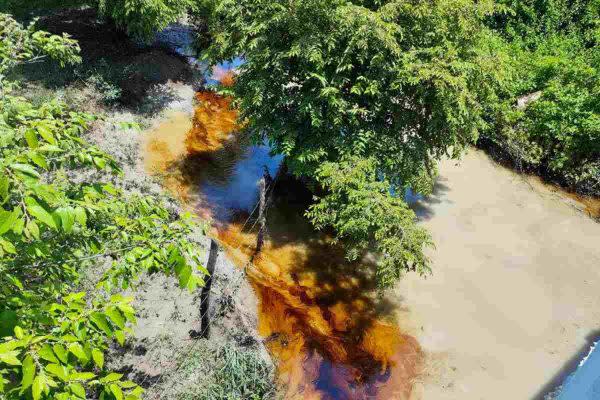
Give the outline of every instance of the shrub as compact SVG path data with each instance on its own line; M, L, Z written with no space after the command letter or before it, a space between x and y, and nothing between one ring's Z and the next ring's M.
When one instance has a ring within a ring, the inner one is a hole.
M0 246L0 392L5 399L19 399L25 397L67 399L98 396L102 399L138 399L142 392L141 388L105 367L104 353L113 339L122 344L131 329L127 324L135 322L135 311L130 304L131 300L117 293L134 282L142 271L160 271L177 276L181 286L192 290L202 282L206 271L198 261L198 245L187 240L197 226L188 215L177 215L168 211L158 198L140 195L127 195L102 179L109 174L119 176L120 168L112 158L81 138L95 117L71 109L57 101L48 101L35 105L14 94L18 84L4 80L0 84ZM71 39L23 28L8 16L0 14L2 44L0 48L0 78L11 67L37 58L48 57L71 63L79 61L76 44ZM111 267L104 273L96 293L71 292L79 280L82 269L107 256L113 259Z

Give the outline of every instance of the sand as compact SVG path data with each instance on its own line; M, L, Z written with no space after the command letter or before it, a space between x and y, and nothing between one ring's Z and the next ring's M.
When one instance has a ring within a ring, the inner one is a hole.
M404 330L417 338L427 355L426 371L414 389L414 399L540 399L568 374L581 355L586 354L592 341L600 335L600 224L572 206L572 200L559 196L534 179L524 177L494 163L482 151L472 150L460 161L442 162L440 177L433 196L417 205L417 212L435 240L436 249L429 251L434 274L425 280L411 273L396 286L395 295L403 304L397 316Z

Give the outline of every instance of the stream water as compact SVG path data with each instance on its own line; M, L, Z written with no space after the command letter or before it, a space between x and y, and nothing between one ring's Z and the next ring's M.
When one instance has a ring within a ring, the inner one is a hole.
M544 282L551 278L510 280L511 291L522 286L522 295L505 298L498 282L513 277L507 273L504 253L472 259L477 253L468 243L503 238L508 249L518 235L538 228L537 219L529 229L509 230L508 216L519 215L522 198L531 195L510 182L501 193L492 186L486 190L493 195L483 214L480 196L474 201L469 188L456 191L468 197L450 203L438 199L437 209L453 204L447 220L443 212L427 226L433 233L443 259L436 262L445 266L456 251L466 248L452 265L460 266L456 273L449 274L441 267L433 280L403 283L402 296L378 296L373 284L373 266L368 258L354 264L347 263L340 248L331 245L331 238L325 233L315 232L302 216L311 195L300 183L281 174L275 185L269 188L270 202L267 213L268 237L262 251L246 271L259 301L259 330L277 366L277 375L288 399L340 400L344 399L409 399L416 379L423 372L423 352L417 340L403 331L394 317L407 314L394 299L406 298L424 319L419 331L411 329L430 353L434 343L448 336L459 342L450 347L459 354L454 361L464 376L461 384L452 387L481 386L481 390L472 392L470 397L447 391L451 386L441 386L451 398L481 398L475 393L489 393L494 384L479 358L472 359L461 354L494 354L511 362L520 358L507 351L494 332L504 332L504 338L520 330L504 328L505 322L491 305L502 304L502 309L512 310L511 319L524 309L523 326L540 314L540 326L552 318L542 318L548 301L515 303L514 298L536 298L538 287L519 282ZM147 136L145 159L147 170L163 176L164 185L201 216L212 221L212 235L219 240L230 256L242 269L255 252L256 224L254 209L258 198L258 182L266 168L275 177L283 158L270 154L268 146L252 144L236 126L237 114L229 99L207 92L197 92L193 119L185 113L175 113ZM459 239L449 240L447 231L470 232L476 225L481 232L481 215L489 215L493 219L493 233L478 233L475 239L452 234ZM600 216L600 201L576 197L558 191L561 198L570 198L591 216ZM228 69L235 64L218 67L208 81L229 84L233 81ZM497 182L499 176L472 178L462 170L451 179L458 188L463 181ZM478 296L480 291L494 299L477 304L477 318L458 310L472 310L474 305L463 301ZM523 362L512 366L527 383L535 364ZM534 211L554 207L532 198L529 204ZM423 333L423 326L434 322L446 327L439 335L429 328ZM432 217L431 207L417 208L417 212L425 222ZM461 281L465 269L487 266L476 279L472 271ZM489 338L479 327L480 322L497 327ZM521 394L530 389L526 384L517 385L514 378L511 387ZM561 268L546 268L552 261L545 259L540 270L547 274ZM482 171L483 161L474 157L476 163L467 171ZM558 248L558 243L543 251L534 252L533 259ZM467 296L464 291L476 282L475 294ZM518 341L520 347L530 337L530 329ZM527 181L532 188L546 185L534 180ZM505 391L505 380L499 380L498 393ZM518 225L531 216L530 212L518 218ZM460 282L446 283L446 274ZM502 203L502 208L495 211L491 204ZM591 240L583 235L577 245ZM537 240L529 246L544 244L545 240ZM560 303L577 303L572 298ZM408 200L420 200L408 193ZM538 265L532 261L526 264L532 268ZM561 219L566 211L555 212ZM510 252L520 254L518 246ZM491 269L494 261L501 265ZM579 264L570 267L571 274ZM557 282L565 281L561 274ZM445 187L442 181L438 191ZM569 240L571 233L561 241Z
M326 234L315 232L301 215L312 195L298 182L282 176L268 189L270 202L267 213L268 236L264 248L254 260L254 266L248 269L248 277L259 299L259 331L276 363L278 379L285 389L285 399L408 399L414 379L419 373L423 361L420 347L414 338L402 333L393 317L397 305L386 297L378 296L373 283L373 265L368 258L352 265L346 261L340 248L331 245L331 239ZM283 157L270 154L268 146L251 144L236 127L236 111L231 109L229 100L209 92L198 92L196 96L197 104L193 119L182 113L176 114L148 135L145 160L148 170L163 175L165 185L200 215L212 221L212 235L220 240L231 258L242 268L255 252L256 233L254 208L258 199L258 182L265 168L275 177ZM227 83L228 74L217 71L215 78Z

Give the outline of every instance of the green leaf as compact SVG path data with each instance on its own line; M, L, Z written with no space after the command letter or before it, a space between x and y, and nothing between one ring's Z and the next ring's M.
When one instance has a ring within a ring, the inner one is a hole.
M38 356L43 359L52 363L59 363L59 361L52 350L52 349L49 344L44 344L38 351Z
M3 172L0 176L0 200L2 200L2 204L5 203L9 196L9 191L10 183L8 178Z
M89 359L83 348L79 343L71 343L68 348L71 353L75 355L78 359L84 363L88 363L87 362Z
M84 381L92 379L96 376L94 373L90 372L74 372L69 375L68 380L71 381L77 380L80 381Z
M32 177L39 178L39 174L32 166L28 164L15 163L10 165L11 169Z
M111 372L111 373L100 379L99 380L100 383L108 383L116 381L122 378L123 376L123 374Z
M24 228L25 220L24 218L17 218L17 219L13 225L12 229L15 234L19 236L22 234Z
M57 144L53 134L51 130L46 126L41 124L36 127L38 133L48 142L53 145Z
M18 339L23 339L25 334L23 330L20 326L15 326L14 331L15 337Z
M0 235L1 235L14 228L15 223L21 213L21 208L15 207L11 213L0 208Z
M62 345L57 343L53 347L54 352L60 360L61 362L66 364L68 361L68 354L66 350Z
M29 147L34 149L38 147L39 145L36 132L33 129L29 128L30 129L26 129L24 135L27 143Z
M30 152L29 155L30 159L38 166L47 170L49 167L47 163L46 158L40 154L36 152Z
M21 365L21 361L16 357L21 353L18 351L9 351L4 353L0 353L0 361L5 363L9 365Z
M10 254L16 254L16 248L11 242L6 240L1 237L0 238L0 247L5 251Z
M32 390L32 394L33 400L37 400L40 399L42 391L46 389L46 385L45 381L42 376L38 374L35 378L33 382Z
M58 364L47 364L45 368L48 372L57 377L61 380L63 381L67 381L68 379L68 372L66 367Z
M106 164L106 160L102 158L98 157L94 157L93 160L94 163L98 168L103 169L105 168Z
M86 212L84 208L79 206L75 208L75 219L80 225L84 227L86 226L87 218Z
M98 368L102 369L104 364L104 353L97 349L93 349L92 352L92 357L94 361L94 362L98 367Z
M26 197L25 200L28 212L38 220L53 229L57 231L57 226L55 221L49 211L38 203L34 198L30 197Z
M123 331L119 330L120 331L115 331L115 336L117 340L117 341L121 346L124 345L125 341L125 336Z
M177 263L175 267L175 271L179 281L179 285L183 288L187 287L189 281L192 274L192 269L190 265L186 263L182 256L181 261Z
M32 237L39 241L40 238L40 233L39 228L37 224L34 220L30 220L27 224L25 230L30 233Z
M123 393L121 389L118 385L114 384L110 384L109 386L111 391L114 395L116 400L123 400Z
M35 370L36 368L32 357L28 354L23 361L22 366L22 370L21 393L30 386L32 385L35 374Z
M84 387L80 384L76 382L75 383L71 383L68 387L73 394L78 397L84 399L86 398L86 393Z
M113 308L106 311L106 314L110 319L116 325L122 330L125 326L125 320L121 313L116 309Z
M95 312L90 315L90 320L100 329L108 336L111 337L113 334L113 330L108 320L105 315L99 312Z
M45 144L41 146L36 150L43 152L63 152L64 150L59 147L54 145Z
M72 229L75 219L75 214L72 208L63 207L56 210L56 212L60 218L62 227L65 233L71 233Z

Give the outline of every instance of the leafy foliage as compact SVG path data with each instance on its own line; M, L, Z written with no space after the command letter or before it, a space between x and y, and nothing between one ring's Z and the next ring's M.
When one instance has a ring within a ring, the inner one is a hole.
M376 179L376 164L373 160L357 158L336 163L330 162L325 163L318 169L317 180L330 193L320 198L310 208L307 213L317 228L334 227L340 239L344 239L350 259L356 259L367 250L375 249L382 255L377 273L377 279L380 286L384 287L393 284L401 275L403 270L415 270L423 275L429 271L428 261L421 251L422 246L432 244L428 234L424 229L415 225L416 216L403 200L390 194L390 186L388 182Z
M17 65L25 63L35 62L45 58L50 58L57 61L62 65L82 62L79 53L79 47L75 41L71 39L65 34L61 36L48 34L48 32L35 30L35 20L26 29L7 14L0 14L0 86L0 90L7 89L8 83L4 82L7 71Z
M187 11L194 8L195 4L195 0L95 0L94 4L98 9L102 15L109 17L130 33L145 38L150 38L154 33L167 27L170 23L174 22Z
M600 195L600 105L598 101L600 90L600 54L598 50L598 16L600 3L586 0L570 5L561 1L539 2L518 1L510 4L515 10L513 15L502 22L500 32L510 39L501 51L512 56L513 60L507 70L512 78L497 102L490 104L490 129L485 131L483 137L503 150L517 164L558 181L580 192ZM525 21L535 21L525 29Z
M25 18L32 12L46 12L52 9L68 8L88 6L96 8L103 17L108 18L132 35L144 39L150 39L156 31L164 29L171 23L175 22L189 10L195 9L196 5L195 0L4 0L0 7L0 12L13 14Z
M12 93L16 86L11 82L0 87L3 94L0 104L0 298L0 393L7 399L31 397L35 400L43 398L69 399L97 395L102 399L135 399L140 397L143 389L105 368L104 353L113 339L122 345L135 320L135 310L130 306L131 299L122 297L117 291L129 287L143 271L160 271L177 276L181 286L192 290L203 283L204 268L200 265L197 245L187 239L197 227L189 216L174 215L163 206L159 199L138 195L127 195L110 183L103 183L100 178L120 174L119 167L111 157L85 142L82 137L95 117L68 109L64 104L52 100L36 106ZM62 61L77 60L71 40L23 29L9 17L3 15L15 34L6 34L8 54L17 54L16 59L23 62L38 54L48 54ZM114 260L100 280L97 293L72 292L83 269L108 256ZM6 69L12 62L4 60L0 64Z
M380 193L379 181L388 183L393 193L404 193L405 188L410 187L424 194L430 193L435 175L435 161L447 154L457 157L463 148L474 141L485 124L482 105L495 95L499 60L494 51L493 38L482 22L494 9L493 3L464 0L421 2L394 0L371 2L367 1L265 0L222 0L217 2L212 20L214 42L209 51L211 59L215 62L241 55L244 60L232 90L243 117L259 142L267 138L275 152L284 153L291 172L320 181L328 191L342 183L332 180L344 178L342 173L329 173L333 164L356 158L368 160L374 171L353 176L365 180L360 186L374 190L373 197ZM383 253L383 259L398 263L394 273L380 281L387 283L409 264L404 254L414 252L415 269L424 271L422 249L413 242L399 239ZM403 225L397 229L381 229L380 215L365 213L374 228L338 232L338 236L364 241L363 232L373 241L376 232L385 240L401 231L415 232L413 218L398 218ZM321 199L323 207L314 207L308 215L320 228L329 225L340 228L340 222L322 214L332 208L328 204L354 210L356 197L332 195L331 200ZM385 205L392 214L405 214L401 199Z
M534 46L548 36L565 35L574 34L580 36L590 43L600 41L600 22L598 16L600 12L600 2L596 0L576 0L572 1L562 0L498 0L498 3L506 7L506 12L495 14L490 20L490 25L506 37L510 39L522 39L530 45Z

